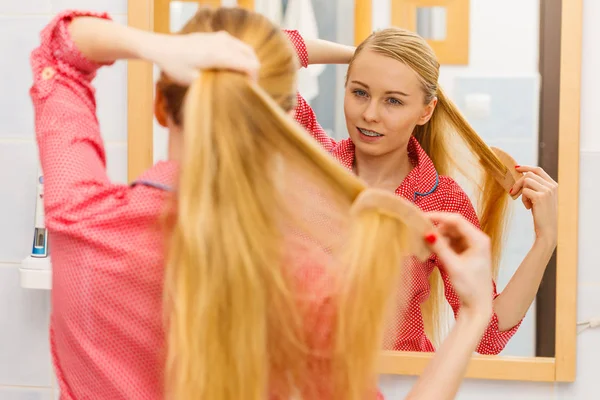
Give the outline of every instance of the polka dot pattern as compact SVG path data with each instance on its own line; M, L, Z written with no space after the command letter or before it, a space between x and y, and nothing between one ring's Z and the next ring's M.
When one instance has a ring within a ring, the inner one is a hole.
M51 243L53 281L50 338L53 363L62 399L161 399L163 391L164 337L162 322L162 290L163 270L162 235L155 222L163 209L165 192L142 186L132 187L110 183L106 173L106 155L96 116L93 80L100 66L84 58L74 45L68 33L68 23L74 16L87 15L109 19L106 14L67 11L57 15L41 33L41 45L30 54L34 81L30 94L34 105L36 134L44 177L45 191L44 202L46 222ZM146 178L158 182L171 183L176 171L175 165L161 162L149 171Z
M412 201L425 212L438 211L459 213L476 226L480 227L477 215L470 200L466 194L454 180L446 176L438 176L433 163L414 137L411 137L407 150L414 168L396 190L396 194ZM408 267L412 273L410 277L412 291L405 316L394 323L392 339L385 343L385 348L402 351L434 352L434 346L425 334L420 305L429 297L430 289L428 278L435 267L439 268L443 279L446 298L456 317L460 309L460 301L440 261L434 256L423 264L413 259ZM298 92L297 97L298 102L294 118L328 151L343 165L351 171L354 162L355 148L351 140L347 139L337 142L328 136L324 129L320 126L312 109ZM500 353L518 329L521 323L506 331L499 331L497 315L494 313L477 349L478 353L491 355ZM308 53L303 39L297 31L285 31L296 50L302 66L308 66ZM494 298L498 296L494 282Z
M110 182L106 173L106 154L96 115L95 91L92 82L100 65L85 59L75 46L68 33L68 23L76 16L92 16L109 19L108 15L90 12L66 11L56 16L41 33L41 45L31 53L31 66L34 79L30 93L34 107L36 135L45 182L44 206L47 227L50 232L53 282L50 336L53 365L63 400L87 399L102 400L159 400L163 398L164 361L165 357L162 299L164 271L163 236L156 219L162 214L168 194L159 188L172 186L177 176L177 165L171 162L159 162L137 179L154 185L121 185ZM300 290L316 294L313 298L317 305L306 314L307 330L316 349L327 347L333 319L327 296L318 294L318 290L309 291L309 285L300 285ZM330 380L320 372L327 371L327 366L315 368L315 385L330 386Z

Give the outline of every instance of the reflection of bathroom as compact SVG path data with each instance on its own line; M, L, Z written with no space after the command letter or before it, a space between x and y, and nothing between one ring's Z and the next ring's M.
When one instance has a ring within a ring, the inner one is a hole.
M523 164L537 164L540 83L538 62L539 52L539 1L524 1L510 0L501 8L495 2L473 1L470 10L469 23L470 30L468 39L469 55L467 63L462 65L441 65L440 84L478 132L490 145L502 148ZM343 112L343 89L346 66L327 65L318 77L317 95L311 99L311 104L322 126L335 138L344 138L347 134ZM512 206L513 213L498 281L499 291L505 286L532 244L534 236L530 215L519 203ZM312 6L320 38L353 45L354 33L352 24L353 2L313 0ZM448 12L444 6L416 8L416 31L433 42L447 38ZM535 302L519 330L504 350L503 355L535 356ZM389 27L392 17L389 12L392 0L373 2L373 30ZM310 21L300 21L298 29L302 32L302 27L311 29ZM510 29L502 28L506 20L510 20ZM313 88L303 87L300 81L300 91ZM514 13L514 7L519 7L520 13Z

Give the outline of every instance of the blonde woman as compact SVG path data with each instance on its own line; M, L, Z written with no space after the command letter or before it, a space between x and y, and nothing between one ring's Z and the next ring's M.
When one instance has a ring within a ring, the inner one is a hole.
M53 285L50 335L53 361L62 399L129 400L166 399L254 400L271 399L365 399L377 396L375 365L383 334L386 310L395 291L410 229L393 210L404 202L368 188L323 151L290 117L295 103L296 58L284 35L264 17L239 9L202 9L186 25L180 35L169 36L136 30L111 22L107 14L73 11L59 13L41 33L41 44L31 55L36 134L44 175L46 224L53 237ZM458 215L431 214L430 218L439 228L425 235L432 251L442 260L463 304L458 322L409 396L414 399L449 399L455 396L467 364L491 315L490 240ZM104 146L96 116L93 82L97 69L123 59L141 59L158 65L164 73L157 86L156 119L169 128L169 160L156 164L129 186L111 182L106 175ZM339 222L320 230L302 224L304 216ZM364 202L369 196L386 200L387 206Z
M383 189L411 201L426 212L439 211L459 213L492 238L493 278L496 278L501 253L509 194L500 184L498 178L507 175L507 169L471 127L438 84L440 66L434 53L425 40L415 33L399 28L389 28L374 33L356 48L320 40L304 41L297 31L286 32L294 45L302 65L326 63L349 63L344 100L344 110L349 138L338 142L329 137L319 124L313 110L299 94L295 117L325 149L345 167L356 174L370 186ZM557 235L557 198L558 184L540 167L518 166L517 171L525 174L512 189L512 193L522 193L522 201L532 213L536 236L533 246L504 290L499 295L494 287L494 313L477 351L482 354L499 354L516 331L535 297L546 267L556 247ZM460 301L440 259L434 256L424 263L415 262L412 267L413 278L407 314L398 320L394 336L384 345L393 350L432 352L440 339L447 300L456 318L460 309ZM480 209L476 211L464 190L450 177L456 171L470 174L477 170L481 177L477 182ZM474 161L463 159L464 155L453 157L457 145L465 147L473 156Z

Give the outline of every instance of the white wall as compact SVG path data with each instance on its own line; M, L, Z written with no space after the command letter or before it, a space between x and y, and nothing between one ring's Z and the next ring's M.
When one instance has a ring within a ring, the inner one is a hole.
M67 8L92 9L111 12L115 20L126 23L127 0L28 0L20 1L0 0L0 34L5 40L0 43L0 77L0 182L2 195L0 199L0 400L50 400L55 398L55 384L51 365L48 338L48 325L50 309L49 291L24 290L19 286L18 264L31 251L37 168L37 152L34 140L32 108L28 93L32 80L29 65L29 53L39 42L39 32L57 12ZM126 101L126 63L120 63L113 68L101 70L96 81L99 117L107 147L109 173L112 178L126 182L126 130L127 124Z
M0 54L5 55L0 64L0 122L0 179L2 194L0 198L0 323L0 400L51 400L54 394L47 333L50 304L48 292L20 289L18 278L18 263L31 249L37 156L33 139L32 113L27 91L31 82L28 60L29 52L37 42L38 33L56 11L69 7L109 10L117 20L126 21L126 0L42 0L4 1L0 1L0 35L11 40L0 43ZM600 270L597 266L595 249L600 216L595 200L600 193L596 175L600 168L600 122L594 117L600 104L594 94L600 92L600 77L594 72L600 70L600 57L595 44L600 38L600 27L592 17L600 14L600 3L595 0L585 0L584 46L582 104L581 201L580 210L579 319L600 316ZM598 397L598 374L591 369L600 367L600 331L589 330L580 336L578 354L578 381L572 385L535 384L482 381L469 381L464 384L459 399L505 399L511 396L524 400L549 399L594 399ZM125 64L113 68L101 71L97 81L100 122L107 142L109 173L115 180L126 181L126 84ZM399 399L414 380L408 377L383 377L382 386L389 399Z

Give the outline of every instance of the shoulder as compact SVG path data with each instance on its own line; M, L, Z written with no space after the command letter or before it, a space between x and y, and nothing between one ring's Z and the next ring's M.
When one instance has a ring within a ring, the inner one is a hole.
M439 176L439 184L437 189L439 197L443 198L442 206L440 211L447 212L452 212L459 213L468 220L478 226L479 226L478 218L472 202L468 195L460 185L453 179L447 176Z
M439 178L439 182L437 190L439 195L443 195L445 197L458 202L470 201L467 194L463 189L452 177L440 175Z
M329 150L330 154L340 162L346 168L351 170L354 162L355 152L355 147L351 139L347 138L334 143L332 147Z

